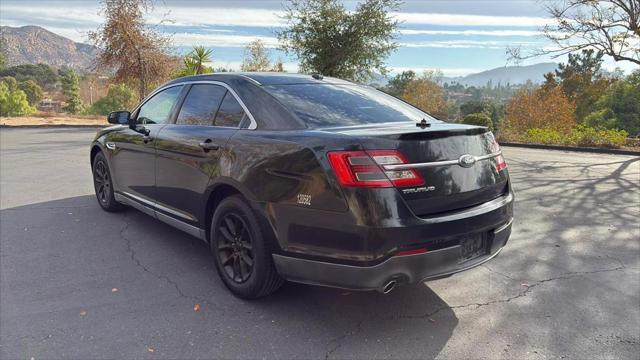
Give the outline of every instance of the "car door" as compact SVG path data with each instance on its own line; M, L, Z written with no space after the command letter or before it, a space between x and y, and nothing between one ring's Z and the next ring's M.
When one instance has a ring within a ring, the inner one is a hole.
M228 139L237 131L245 116L245 112L233 94L222 83L197 83L190 86L178 113L175 123L166 126L159 133L156 142L157 155L156 164L157 209L158 211L195 227L202 228L203 198L208 186L210 178L221 175L221 159L229 156L226 146Z
M152 204L155 198L155 150L154 145L157 134L170 121L183 87L179 85L161 90L147 99L131 116L137 120L137 130L126 128L114 133L110 140L113 140L115 148L111 162L117 191L140 202Z

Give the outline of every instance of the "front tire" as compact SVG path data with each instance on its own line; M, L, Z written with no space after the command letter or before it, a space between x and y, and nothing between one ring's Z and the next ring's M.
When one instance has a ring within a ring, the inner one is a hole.
M94 158L92 169L95 193L99 204L103 210L110 212L114 212L122 210L124 206L116 201L114 195L113 184L110 171L106 159L101 151Z
M284 281L278 274L273 263L270 244L265 243L266 240L252 210L243 198L237 194L223 200L217 208L212 218L211 227L211 249L214 255L216 266L220 277L229 290L236 296L246 299L253 299L266 296L276 291Z

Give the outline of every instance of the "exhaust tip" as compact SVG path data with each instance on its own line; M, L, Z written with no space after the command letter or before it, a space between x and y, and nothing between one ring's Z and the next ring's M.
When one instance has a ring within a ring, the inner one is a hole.
M390 281L382 287L380 291L384 294L387 294L391 292L395 287L397 282L395 281L397 280L392 280Z

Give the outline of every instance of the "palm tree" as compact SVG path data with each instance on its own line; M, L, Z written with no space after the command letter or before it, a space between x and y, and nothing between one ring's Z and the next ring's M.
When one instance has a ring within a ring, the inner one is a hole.
M212 50L207 49L203 46L194 46L192 51L184 57L183 61L184 67L176 75L180 77L183 76L187 76L203 74L214 72L212 68L205 65L205 63L212 61Z
M194 66L193 70L195 75L197 75L211 72L211 69L203 64L207 62L211 62L212 49L207 49L203 46L195 46L189 56L192 60L192 66Z

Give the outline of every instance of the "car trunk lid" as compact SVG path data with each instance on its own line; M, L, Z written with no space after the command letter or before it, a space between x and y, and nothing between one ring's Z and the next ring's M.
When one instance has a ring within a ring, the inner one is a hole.
M424 185L397 188L415 215L425 217L471 207L499 197L508 190L507 183L508 177L506 171L502 171L496 166L499 158L494 155L499 151L492 133L485 128L460 124L433 123L426 127L420 127L413 123L403 124L392 123L363 126L327 129L322 130L336 132L359 137L362 146L366 151L381 150L396 150L403 154L412 169L418 172L424 180Z

